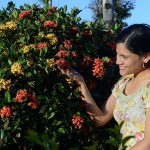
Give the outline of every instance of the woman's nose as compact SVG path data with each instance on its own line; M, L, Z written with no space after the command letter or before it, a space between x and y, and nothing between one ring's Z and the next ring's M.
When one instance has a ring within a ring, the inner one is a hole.
M116 57L116 64L118 65L122 64L121 59L118 57Z

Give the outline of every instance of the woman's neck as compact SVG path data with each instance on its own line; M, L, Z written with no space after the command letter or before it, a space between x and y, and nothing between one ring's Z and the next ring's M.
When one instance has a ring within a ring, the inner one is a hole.
M148 69L145 69L136 74L134 74L134 78L132 78L136 81L138 81L150 79L150 68L146 68Z

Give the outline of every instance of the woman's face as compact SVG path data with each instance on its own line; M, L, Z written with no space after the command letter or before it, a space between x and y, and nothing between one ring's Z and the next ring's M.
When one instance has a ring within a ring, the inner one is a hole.
M143 70L143 57L142 57L138 55L133 53L127 49L124 43L118 43L116 46L117 57L115 58L117 59L116 62L116 63L119 67L119 71L121 76L128 75L128 74L132 74L136 75L141 71Z

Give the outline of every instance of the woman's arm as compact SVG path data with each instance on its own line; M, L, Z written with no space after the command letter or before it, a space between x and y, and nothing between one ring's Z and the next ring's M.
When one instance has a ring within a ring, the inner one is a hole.
M129 150L150 150L150 108L147 108L146 111L146 124L145 129L144 138L140 141L134 146Z
M80 90L82 94L83 95L82 100L85 101L85 105L87 113L90 115L91 119L95 122L96 126L102 126L104 125L113 118L113 111L115 106L116 100L116 98L115 97L111 95L108 99L105 105L102 110L99 108L93 99L91 95L83 78L78 72L72 69L68 70L61 70L62 73L72 78L77 81L80 86Z

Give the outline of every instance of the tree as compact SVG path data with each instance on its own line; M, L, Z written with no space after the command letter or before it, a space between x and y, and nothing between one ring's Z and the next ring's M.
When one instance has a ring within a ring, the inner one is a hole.
M114 19L114 12L113 14L114 10L114 0L103 0L102 4L103 8L102 6L103 10L102 8L103 12L103 18L105 23L105 27L108 28L109 28L113 25Z
M92 0L90 4L89 3L89 7L92 11L93 12L93 16L92 16L94 21L100 21L100 20L102 17L104 21L108 22L108 20L111 20L113 22L117 22L124 26L126 24L122 21L125 19L131 16L130 10L134 9L134 1L131 2L130 0ZM105 9L106 8L107 9L109 10L109 14L108 12L106 16L106 12ZM105 4L105 8L104 9L104 6Z

